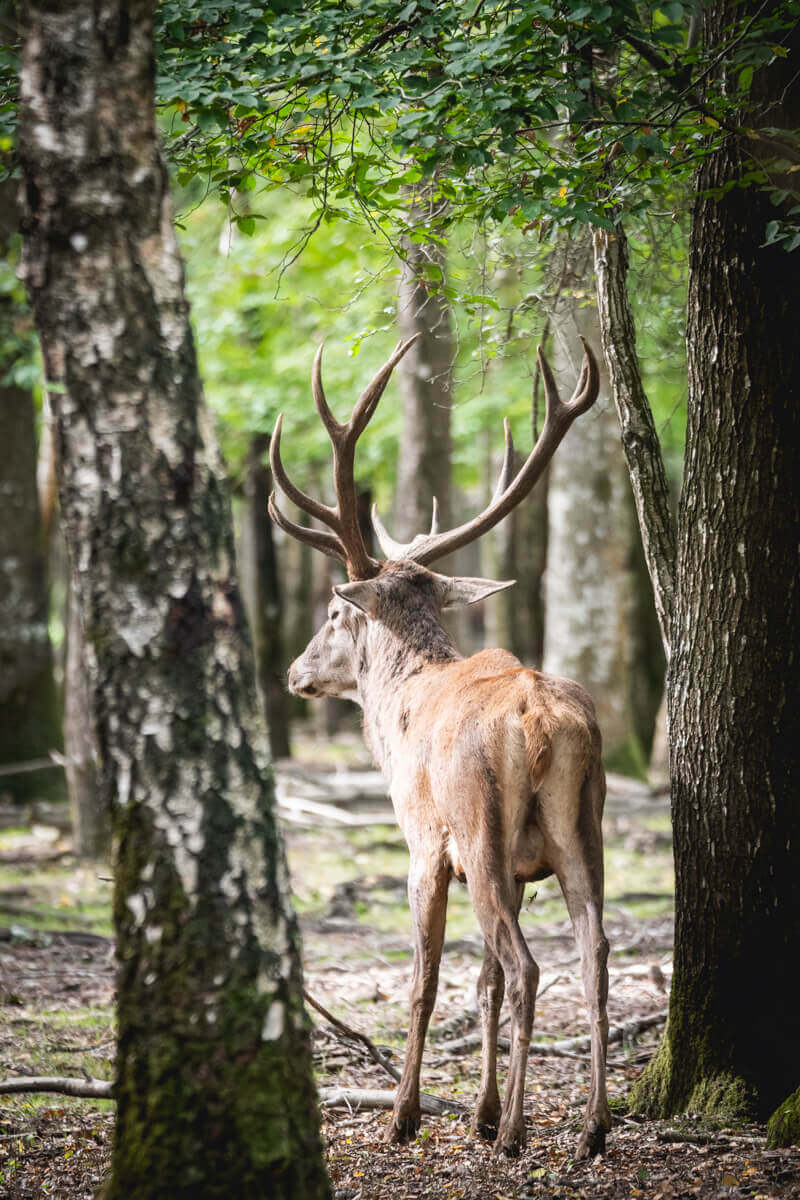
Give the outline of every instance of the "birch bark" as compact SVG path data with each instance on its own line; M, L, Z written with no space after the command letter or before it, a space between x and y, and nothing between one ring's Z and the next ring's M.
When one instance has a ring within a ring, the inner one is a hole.
M26 200L26 280L42 341L47 379L51 381L60 450L60 500L84 623L102 786L113 807L116 844L114 901L118 964L117 1123L108 1196L128 1200L161 1197L326 1196L298 948L284 856L274 816L272 779L234 566L231 520L222 467L203 403L153 106L152 6L145 0L119 4L76 0L25 5L20 144Z

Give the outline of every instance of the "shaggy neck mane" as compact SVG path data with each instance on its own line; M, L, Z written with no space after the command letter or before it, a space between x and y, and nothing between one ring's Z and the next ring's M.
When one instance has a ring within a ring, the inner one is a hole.
M372 623L370 633L372 668L385 659L394 679L406 674L422 663L453 661L461 658L448 633L441 623L432 578L410 565L390 563L383 568L382 576L391 578L391 587L386 589L382 597L378 620Z

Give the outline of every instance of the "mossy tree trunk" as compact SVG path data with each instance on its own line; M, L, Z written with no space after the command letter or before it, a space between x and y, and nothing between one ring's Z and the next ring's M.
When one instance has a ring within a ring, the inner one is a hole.
M61 746L61 717L48 624L49 616L46 540L42 526L37 489L37 454L34 404L31 389L13 382L14 367L29 348L14 330L21 316L12 296L4 291L0 298L0 472L2 503L0 526L0 764L14 764L47 757L50 750ZM62 773L47 769L3 777L2 790L19 801L41 794L64 796ZM0 253L5 258L11 237L18 229L18 212L15 200L16 182L0 183ZM0 7L0 32L3 26L4 9Z
M117 1121L108 1196L128 1200L170 1197L321 1197L330 1194L322 1161L295 921L273 806L272 779L234 563L231 521L222 468L203 404L153 107L152 9L147 0L119 4L74 2L25 5L20 148L27 198L25 275L42 341L47 377L59 385L53 396L60 450L60 500L85 628L102 789L113 805L116 845L114 910L118 959Z
M703 162L698 175L691 244L688 335L689 403L684 483L680 502L668 696L676 879L675 964L668 1028L659 1053L634 1090L636 1107L661 1116L684 1110L764 1118L795 1090L800 1078L800 1018L796 975L800 952L800 709L797 703L797 648L800 643L800 590L797 579L800 502L796 449L800 441L800 341L795 334L800 292L799 264L779 246L764 245L767 224L778 214L767 193L731 185L752 168L752 138L742 147L733 136ZM800 123L800 92L794 59L800 50L800 35L794 31L789 56L756 73L751 94L760 107L745 123L794 128ZM756 12L757 5L728 2L703 8L706 44L717 47Z

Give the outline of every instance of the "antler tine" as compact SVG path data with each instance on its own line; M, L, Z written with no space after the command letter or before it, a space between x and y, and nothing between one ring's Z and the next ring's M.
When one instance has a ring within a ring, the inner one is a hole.
M377 507L374 503L371 510L371 522L381 550L388 560L396 560L406 557L407 546L396 541L389 534L378 513Z
M301 526L284 515L277 505L274 491L270 496L268 502L269 515L276 524L287 533L297 539L318 549L342 562L346 562L346 555L342 543L335 534L326 530L315 529L309 526Z
M337 514L333 509L309 496L293 484L285 470L280 454L280 443L283 414L279 413L269 445L270 465L274 479L286 496L305 512L333 528L338 534Z
M316 353L312 368L312 393L318 413L326 430L331 438L340 435L344 432L345 427L335 419L327 403L322 384L321 363L324 346L324 342L319 345Z
M581 339L584 349L584 355L577 383L570 401L565 403L561 399L550 367L540 345L537 349L537 355L545 390L547 416L555 407L572 413L573 419L587 410L594 402L599 390L599 368L595 357L585 339L581 335Z
M570 407L579 415L588 410L594 402L599 392L599 367L596 359L590 347L584 338L579 335L584 348L584 357L577 385L569 403Z
M438 499L434 496L432 500L432 517L430 531L431 536L439 532L439 510Z
M371 578L379 569L379 562L369 554L359 524L357 491L354 476L354 459L356 443L373 414L395 365L421 335L417 334L407 341L398 343L390 358L376 374L357 402L348 421L344 425L335 419L328 405L323 389L321 365L323 346L317 348L312 369L312 392L317 410L332 443L334 483L337 501L336 508L332 508L312 498L295 486L287 475L280 456L280 440L283 416L278 417L270 447L270 459L275 480L282 491L302 509L328 526L332 533L308 529L292 522L281 513L274 501L270 502L269 511L278 525L293 536L312 545L345 562L349 578L353 580Z
M376 408L394 368L412 346L423 334L417 333L405 342L401 340L386 363L381 367L361 394L353 410L348 426L356 438L361 434L370 420Z
M548 361L539 346L538 353L546 395L546 418L541 434L526 461L514 477L509 479L513 466L513 443L506 423L506 448L499 484L487 508L472 520L448 532L419 535L407 547L392 543L392 557L406 557L426 566L476 539L503 519L532 489L542 474L573 421L594 403L599 392L599 369L595 356L587 343L582 339L584 349L584 359L577 386L570 401L565 403L561 400Z
M504 431L505 445L503 462L497 484L491 500L492 504L496 502L509 486L513 477L514 455L514 446L508 419L504 417Z

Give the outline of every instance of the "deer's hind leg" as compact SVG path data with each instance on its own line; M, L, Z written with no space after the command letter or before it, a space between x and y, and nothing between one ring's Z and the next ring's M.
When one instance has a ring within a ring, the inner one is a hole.
M411 991L409 1032L401 1081L396 1091L392 1117L384 1138L390 1142L404 1142L416 1136L421 1118L419 1094L421 1062L426 1032L437 994L439 967L444 937L450 868L442 856L415 855L412 851L408 882L408 893L414 932L414 962Z
M562 856L557 873L570 916L581 961L584 991L590 1024L591 1052L591 1079L583 1129L579 1138L576 1155L578 1159L588 1158L604 1151L606 1134L612 1127L606 1089L606 1060L608 1033L607 1003L608 989L607 961L609 948L602 925L603 883L602 837L600 823L605 786L602 768L598 763L591 770L581 790L580 834L568 853Z
M505 988L505 978L502 966L489 944L485 940L483 962L477 984L478 1004L482 1030L482 1063L481 1080L471 1130L487 1140L494 1141L497 1136L501 1112L501 1104L496 1077L498 1024ZM517 886L516 909L518 915L524 891L524 883Z
M529 951L518 922L518 884L511 878L506 878L504 866L477 861L467 866L467 879L472 903L486 941L503 970L512 1017L511 1051L505 1097L498 1127L495 1149L511 1157L518 1156L526 1140L523 1107L526 1068L532 1031L539 970Z

